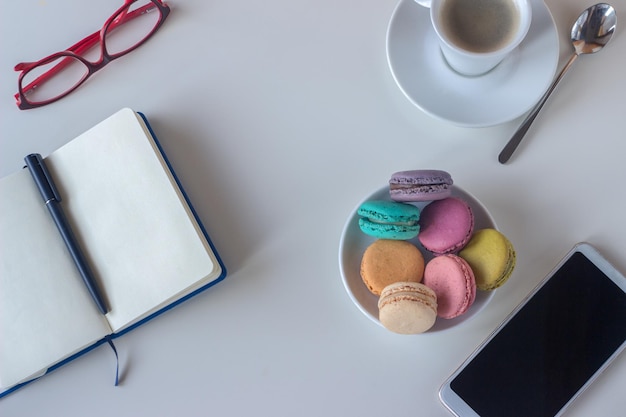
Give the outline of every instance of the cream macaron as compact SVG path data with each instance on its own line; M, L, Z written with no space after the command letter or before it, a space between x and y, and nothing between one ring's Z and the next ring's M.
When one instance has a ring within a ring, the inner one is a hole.
M395 333L402 334L417 334L422 333L430 329L435 323L437 316L437 301L435 292L431 289L423 284L415 282L396 282L385 287L381 293L378 303L379 315L379 319L382 325L389 330Z

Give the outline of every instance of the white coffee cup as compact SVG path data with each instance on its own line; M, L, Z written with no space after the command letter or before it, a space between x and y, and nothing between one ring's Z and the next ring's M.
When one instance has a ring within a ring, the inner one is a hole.
M432 25L438 37L442 52L449 66L460 74L471 76L475 76L483 74L494 68L522 42L528 32L531 23L532 13L530 0L414 0L419 4L430 9L430 16Z

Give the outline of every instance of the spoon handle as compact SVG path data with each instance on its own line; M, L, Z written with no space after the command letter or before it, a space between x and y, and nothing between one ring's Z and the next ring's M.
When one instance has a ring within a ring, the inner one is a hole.
M499 162L503 164L507 162L510 158L520 143L522 139L528 130L545 103L563 76L578 56L575 52L570 58L566 64L552 84L536 106L533 109L522 123L502 150L498 157Z

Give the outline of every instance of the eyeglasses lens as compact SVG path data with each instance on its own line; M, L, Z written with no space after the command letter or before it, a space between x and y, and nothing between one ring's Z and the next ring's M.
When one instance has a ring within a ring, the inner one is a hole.
M24 74L21 81L21 87L28 102L36 104L52 101L71 91L89 75L89 67L79 59L72 55L72 52L91 62L96 62L102 59L99 39L94 37L88 49L83 48L70 52L64 52L56 55L48 63L46 61ZM140 0L133 3L113 17L105 28L104 37L104 45L107 53L113 59L128 53L141 44L155 31L161 19L161 12L152 1Z
M126 9L116 16L114 20L109 24L105 30L104 40L107 53L113 57L121 56L135 48L145 41L155 30L161 18L160 10L150 1L140 0L133 3Z
M57 97L61 96L74 88L88 75L89 70L87 66L78 59L68 55L62 55L55 58L34 68L24 75L21 81L23 91L28 101L34 104L48 101Z

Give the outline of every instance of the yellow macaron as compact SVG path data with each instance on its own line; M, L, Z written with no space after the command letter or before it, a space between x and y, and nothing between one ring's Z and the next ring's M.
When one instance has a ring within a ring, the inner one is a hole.
M513 246L509 240L501 233L494 229L488 229L476 230L466 246L459 252L459 256L466 260L474 272L477 288L481 290L493 290L503 285L509 278L515 266L516 260L516 254Z

